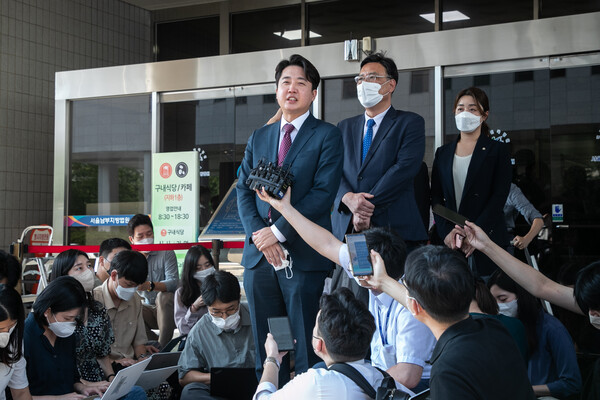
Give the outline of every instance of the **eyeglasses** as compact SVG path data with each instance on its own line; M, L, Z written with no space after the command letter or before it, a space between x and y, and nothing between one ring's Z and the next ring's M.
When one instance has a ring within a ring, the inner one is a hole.
M238 310L239 308L239 303L235 308L231 309L232 308L223 311L213 310L209 309L209 312L212 316L217 317L224 318L224 319L230 316L235 314Z
M369 74L367 75L359 75L355 77L354 78L354 79L357 84L361 84L363 81L370 82L375 82L379 78L386 78L391 79L391 77L389 76L381 76L374 74Z
M323 341L322 340L324 339L315 335L312 335L313 338L319 340Z

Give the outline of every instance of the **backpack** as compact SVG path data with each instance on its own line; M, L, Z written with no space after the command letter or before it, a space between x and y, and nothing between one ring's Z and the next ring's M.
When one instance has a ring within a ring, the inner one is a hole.
M372 399L379 400L410 400L410 395L396 388L396 385L394 380L387 372L377 368L384 377L380 386L375 390L364 377L363 375L351 366L345 363L337 363L330 366L328 369L341 373L350 379L362 389L364 393Z

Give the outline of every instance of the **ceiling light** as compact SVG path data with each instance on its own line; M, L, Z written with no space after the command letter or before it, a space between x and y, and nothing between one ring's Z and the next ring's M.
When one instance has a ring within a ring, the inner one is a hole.
M273 32L274 35L290 40L300 40L301 38L301 31L302 30L298 29L296 30L292 30L280 32ZM318 38L323 36L319 34L311 31L309 31L309 38Z
M459 11L456 10L452 11L447 11L443 12L442 22L450 22L470 19L469 17ZM428 14L420 14L421 17L432 23L435 23L435 13L430 13Z

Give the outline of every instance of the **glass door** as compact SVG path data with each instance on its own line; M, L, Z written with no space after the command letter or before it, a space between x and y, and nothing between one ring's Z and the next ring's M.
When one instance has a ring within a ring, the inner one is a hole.
M277 110L278 106L276 101L274 84L245 87L236 87L198 91L165 93L161 95L161 152L186 151L194 150L198 152L200 163L200 196L199 200L200 214L200 229L202 230L237 177L237 171L243 157L247 141L254 130L264 125Z

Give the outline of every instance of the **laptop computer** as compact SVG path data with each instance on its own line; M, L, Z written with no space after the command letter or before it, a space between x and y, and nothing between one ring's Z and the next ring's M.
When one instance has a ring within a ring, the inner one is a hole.
M123 369L118 372L106 391L101 397L96 395L85 398L85 400L116 400L128 394L131 390L149 363L151 359L149 358Z
M159 386L163 382L178 369L178 362L182 352L174 352L172 353L156 353L151 356L150 362L137 381L135 385L142 387L145 391Z
M216 396L234 400L251 400L256 390L258 384L255 368L212 368L210 371L211 377L210 392L211 396Z

